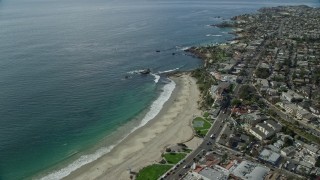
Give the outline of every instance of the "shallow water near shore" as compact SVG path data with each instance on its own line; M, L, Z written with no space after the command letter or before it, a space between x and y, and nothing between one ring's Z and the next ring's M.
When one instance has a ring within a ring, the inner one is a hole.
M138 125L153 103L164 92L163 88L170 83L162 73L169 70L189 70L201 65L201 61L184 54L183 49L190 46L224 42L233 38L226 29L213 28L207 25L218 23L235 15L254 12L260 7L302 3L312 6L319 6L319 1L265 1L257 2L252 0L240 1L147 1L139 0L134 2L121 0L117 1L95 0L91 1L75 0L1 0L0 5L0 115L0 179L21 179L48 172L48 168L65 166L85 154L93 155L96 150L102 147L106 148L104 152ZM154 75L143 76L132 72L150 67ZM72 167L78 168L79 163ZM121 126L122 129L115 133Z

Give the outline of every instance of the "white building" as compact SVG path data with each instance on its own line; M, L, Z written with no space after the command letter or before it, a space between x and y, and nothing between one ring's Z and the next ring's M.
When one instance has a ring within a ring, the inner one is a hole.
M278 164L279 161L281 156L279 156L281 155L270 150L264 149L263 150L260 154L258 158L262 160L270 163L274 165Z
M288 92L282 92L282 97L286 100L290 102L303 100L303 96L302 96L291 90L286 91Z
M282 127L281 125L271 120L267 120L263 122L265 123L259 123L254 127L249 130L250 133L258 139L261 140L263 140L273 135L277 132L281 131Z
M231 172L233 175L242 179L251 180L264 180L264 179L270 170L269 168L253 163L249 161L243 161L239 164L235 166L237 167Z

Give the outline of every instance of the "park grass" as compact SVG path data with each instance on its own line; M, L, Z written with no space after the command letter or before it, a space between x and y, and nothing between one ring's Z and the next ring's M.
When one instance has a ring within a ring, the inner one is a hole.
M186 154L184 153L167 153L163 155L163 156L168 163L171 164L176 164L181 160L184 158L185 158Z
M211 126L211 124L206 120L200 117L196 117L193 121L193 124L200 121L201 121L205 122L203 123L203 127L194 127L195 131L200 131L209 129Z
M156 180L171 168L172 168L172 165L166 165L155 164L145 167L139 171L136 177L136 180Z
M208 118L209 114L208 112L205 112L203 116L204 118Z
M208 132L210 130L207 129L205 130L201 130L199 133L200 136L205 136Z

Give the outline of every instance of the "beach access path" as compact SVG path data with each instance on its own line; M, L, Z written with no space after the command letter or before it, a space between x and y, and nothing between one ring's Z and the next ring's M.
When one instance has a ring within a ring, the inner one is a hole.
M165 147L169 145L187 141L193 137L193 131L191 125L194 115L201 115L202 113L198 108L198 102L200 99L200 93L195 79L190 76L189 73L182 73L170 77L177 85L170 98L165 104L160 113L152 120L145 125L134 132L123 141L110 152L97 160L82 167L75 171L64 179L81 179L86 180L91 179L126 180L130 179L128 168L131 168L131 171L137 172L144 167L155 163L161 160L161 154Z

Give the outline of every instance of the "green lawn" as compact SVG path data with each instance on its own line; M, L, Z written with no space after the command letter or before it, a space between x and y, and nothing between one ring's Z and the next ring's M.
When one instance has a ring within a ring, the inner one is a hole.
M136 177L136 180L156 180L166 172L173 166L171 165L166 165L155 164L148 166L139 171Z
M207 134L208 130L208 129L204 130L201 130L199 134L201 136L205 136Z
M186 156L186 154L184 153L167 153L163 155L163 156L168 163L172 164L176 164Z
M193 122L193 126L194 126L200 123L203 123L203 126L201 127L194 127L195 131L201 130L199 131L209 129L211 126L211 124L206 120L200 117L198 117L194 119Z
M203 116L205 118L207 118L209 115L208 111L207 113L206 111Z

